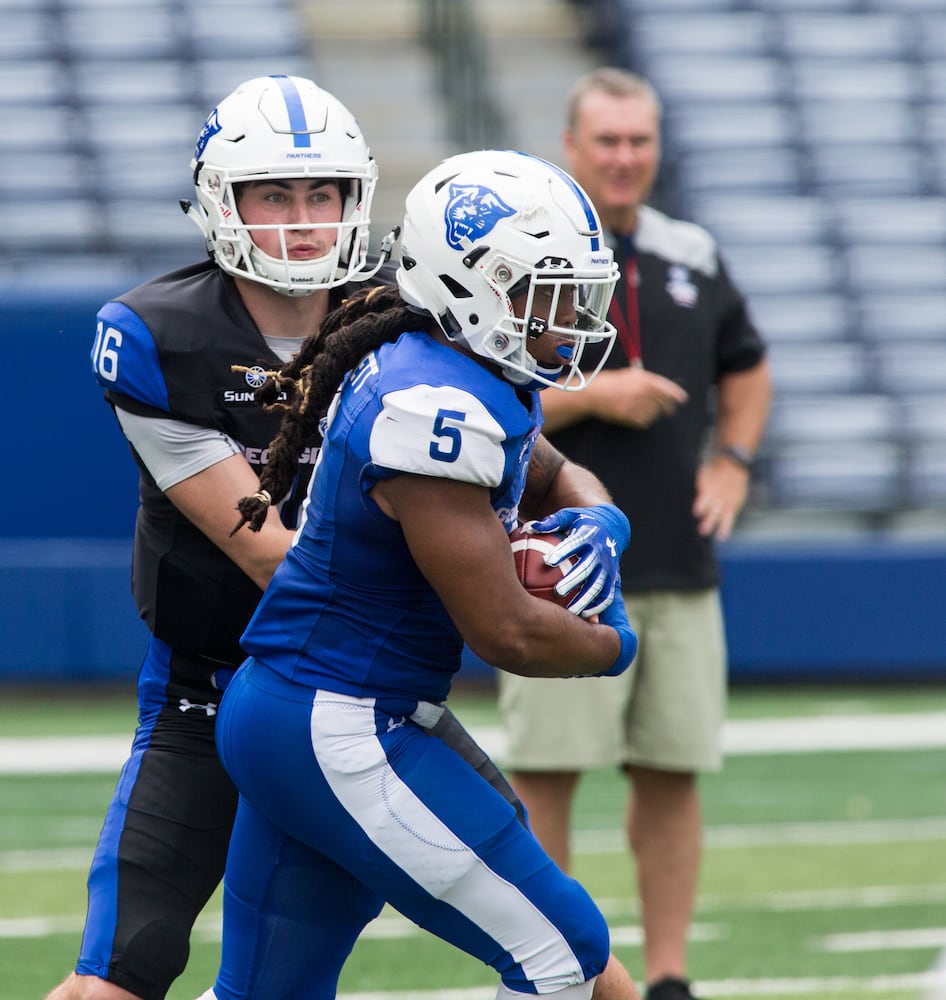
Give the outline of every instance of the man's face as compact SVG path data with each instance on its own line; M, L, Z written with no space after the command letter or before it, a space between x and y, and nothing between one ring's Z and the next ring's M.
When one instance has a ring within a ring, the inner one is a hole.
M325 256L336 241L338 233L337 227L318 228L319 224L340 222L342 213L342 200L337 181L321 178L308 179L270 180L247 182L240 190L237 198L240 215L246 225L291 227L285 233L288 260L310 260ZM283 255L279 230L274 228L253 230L252 240L268 255L281 259Z
M574 129L565 131L564 142L571 173L589 195L606 227L620 231L636 224L637 209L647 198L656 180L660 156L659 116L654 102L647 96L614 96L593 90L584 96L579 106Z

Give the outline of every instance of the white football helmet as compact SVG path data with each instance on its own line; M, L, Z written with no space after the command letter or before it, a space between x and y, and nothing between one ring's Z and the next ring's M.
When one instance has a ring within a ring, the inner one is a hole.
M619 271L603 240L599 218L587 195L567 173L543 160L521 152L486 150L452 156L428 173L408 194L397 280L402 298L413 308L433 315L447 336L501 367L505 378L517 385L576 391L585 387L603 366L615 341L615 328L607 321L607 311ZM558 350L563 365L553 368L540 366L529 350L530 344L547 331L564 341ZM586 343L607 341L600 363L589 374L578 368ZM570 296L578 318L574 327L555 325L556 309L561 295ZM527 291L524 316L516 316L512 299Z
M353 115L333 96L308 79L291 76L270 76L245 81L212 111L200 133L191 163L198 205L182 201L182 207L199 226L218 265L227 273L261 283L287 295L300 296L370 276L366 262L369 237L370 209L377 180L377 167ZM341 182L343 209L341 223L310 224L304 228L337 229L332 251L316 260L294 261L287 258L285 232L293 226L247 226L241 219L236 198L239 184L257 179L334 178ZM282 258L264 254L252 239L257 229L279 230L282 249Z

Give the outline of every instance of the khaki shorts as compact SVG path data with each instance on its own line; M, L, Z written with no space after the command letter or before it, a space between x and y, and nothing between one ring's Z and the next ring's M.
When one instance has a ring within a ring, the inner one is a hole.
M693 592L658 591L626 596L627 613L639 639L639 651L631 668L615 678L526 678L499 671L499 708L506 744L501 763L509 770L585 770L632 763L664 770L702 773L721 769L721 733L726 701L726 646L718 589Z

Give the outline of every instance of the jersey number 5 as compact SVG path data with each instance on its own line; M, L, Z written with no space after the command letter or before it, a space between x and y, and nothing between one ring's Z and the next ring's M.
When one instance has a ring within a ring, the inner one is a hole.
M433 431L435 440L431 441L429 449L429 454L432 459L448 463L455 462L459 456L462 444L461 430L456 425L464 422L467 414L463 411L445 409L441 408L435 418Z

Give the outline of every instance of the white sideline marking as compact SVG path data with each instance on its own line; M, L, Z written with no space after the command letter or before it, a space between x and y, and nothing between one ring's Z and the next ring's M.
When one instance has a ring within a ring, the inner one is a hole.
M810 846L864 843L902 843L946 840L946 818L923 819L771 824L708 827L704 837L707 848L714 849L779 846ZM57 848L0 852L0 873L33 870L73 870L87 867L92 855L92 847L86 850ZM626 848L623 832L616 829L608 831L577 831L574 836L574 853L586 855L623 852ZM797 901L783 903L785 907L805 908L811 895L803 893L794 897ZM897 891L923 893L937 893L935 899L940 899L943 890L927 887L907 888Z
M814 996L836 993L880 993L937 987L946 983L946 974L934 970L924 973L867 977L808 977L777 979L765 979L699 980L694 982L694 988L700 996L710 998L718 996ZM495 1000L496 986L460 989L356 992L338 994L338 1000Z
M707 827L703 838L707 847L718 849L769 846L795 846L861 843L912 842L946 840L946 818L932 817L923 819L883 820L858 820L823 822L762 824ZM573 836L573 847L576 854L621 853L627 849L625 835L622 829L576 831Z
M818 941L816 946L821 950L834 953L845 953L881 950L907 950L937 948L941 949L946 947L946 927L897 930L838 933L825 936Z
M724 752L729 755L798 753L840 750L916 749L946 747L946 712L912 713L848 714L791 718L730 720L725 723L723 733ZM0 774L73 773L118 773L130 750L131 733L127 735L103 737L40 737L0 738ZM499 726L473 726L470 731L483 748L498 761L502 762L505 748L504 736Z
M44 938L58 934L73 934L82 931L85 921L83 916L66 916L62 917L40 917L0 919L0 938L6 939L33 938Z

